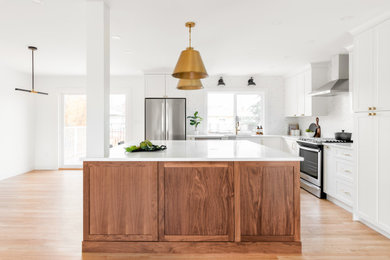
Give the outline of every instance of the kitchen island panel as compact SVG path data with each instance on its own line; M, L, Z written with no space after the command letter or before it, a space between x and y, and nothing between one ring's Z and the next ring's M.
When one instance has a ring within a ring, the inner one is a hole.
M236 168L240 173L240 223L241 241L299 241L299 230L295 230L299 223L299 215L296 214L296 210L299 206L299 193L295 192L299 189L299 166L297 163L285 162L272 162L267 163L251 162L239 162Z
M165 163L160 163L159 172L159 184L160 226L159 239L162 241L233 241L234 237L234 214L233 201L234 197L233 182L233 162L167 162Z
M85 179L87 183L85 192L88 193L89 201L84 201L85 210L88 211L89 216L87 228L89 228L88 237L91 240L120 241L157 241L157 163L149 162L131 162L123 163L119 162L115 163L109 162L92 162L87 165L84 164Z

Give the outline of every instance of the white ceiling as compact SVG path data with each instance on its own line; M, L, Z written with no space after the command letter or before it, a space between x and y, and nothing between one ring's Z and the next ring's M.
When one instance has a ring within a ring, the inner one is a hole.
M111 74L123 75L153 72L170 72L173 68L180 52L187 46L188 36L184 23L190 19L198 23L193 30L193 45L201 54L209 74L246 75L250 74L281 75L309 62L329 60L332 55L344 51L343 47L351 44L351 37L348 33L349 30L369 20L390 10L390 0L384 0L191 0L110 0L111 12L111 35L119 35L121 40L111 39ZM36 73L41 74L71 74L76 75L85 74L85 0L43 0L40 5L38 0L0 0L0 63L26 72L30 71L30 55L27 45L36 45L39 49L36 56Z

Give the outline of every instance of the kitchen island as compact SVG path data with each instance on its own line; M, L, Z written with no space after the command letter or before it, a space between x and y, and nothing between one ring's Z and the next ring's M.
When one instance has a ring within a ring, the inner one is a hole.
M264 253L297 253L301 252L300 231L300 191L299 162L302 158L247 141L226 140L210 141L152 141L156 144L166 144L168 150L155 152L124 153L124 146L112 149L108 158L87 158L84 162L84 180L83 252L184 253L251 252Z

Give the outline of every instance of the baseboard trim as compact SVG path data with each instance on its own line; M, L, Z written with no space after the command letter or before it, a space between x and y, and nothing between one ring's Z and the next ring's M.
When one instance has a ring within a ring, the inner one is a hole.
M241 242L238 243L234 242L111 242L89 241L82 241L82 252L115 253L228 253L250 253L279 254L301 254L301 249L302 247L301 242Z
M386 231L374 224L358 215L356 217L356 221L358 221L372 229L377 232L390 239L390 233Z
M328 200L334 204L346 210L351 213L353 213L353 208L345 203L327 194L327 200Z
M67 170L71 171L74 170L80 171L78 170L83 170L83 168L58 168L59 171Z

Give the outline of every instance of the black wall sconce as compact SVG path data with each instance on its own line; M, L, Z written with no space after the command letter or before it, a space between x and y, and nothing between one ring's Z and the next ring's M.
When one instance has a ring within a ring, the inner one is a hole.
M248 86L256 86L256 82L255 84L254 80L252 76L248 81Z
M217 85L222 87L226 85L222 77L220 77L219 81L218 79L218 84Z

